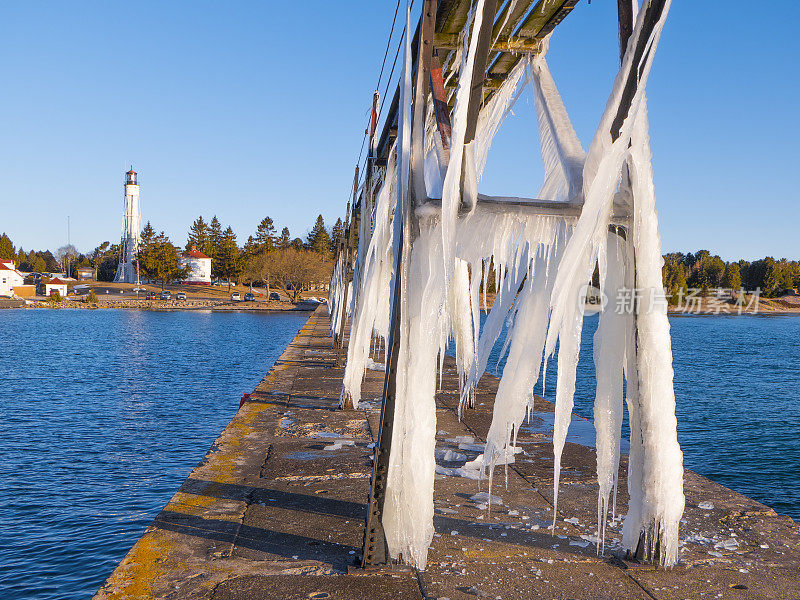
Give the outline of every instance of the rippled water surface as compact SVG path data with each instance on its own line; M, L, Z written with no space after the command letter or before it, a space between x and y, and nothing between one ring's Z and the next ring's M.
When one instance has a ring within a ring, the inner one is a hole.
M797 484L797 474L800 470L800 316L691 316L670 318L679 439L686 467L770 506L779 512L800 520L800 488ZM586 316L582 339L575 397L575 413L591 421L593 413L595 377L591 342L599 319L595 316ZM553 402L556 385L556 361L552 358L548 366L545 398ZM503 339L501 335L490 361L490 372L502 373L504 361L497 362ZM541 381L534 390L541 395ZM624 436L628 435L626 414Z
M242 393L251 391L307 318L306 314L266 314L191 312L0 310L0 420L0 475L2 539L0 546L0 599L89 599L201 458L235 412ZM746 317L688 317L671 319L680 439L688 467L800 520L800 488L795 483L800 457L800 317ZM597 316L586 318L576 394L576 412L591 420L594 382L591 343ZM547 398L555 391L555 364L548 369Z
M236 411L241 394L252 390L308 317L307 313L276 314L102 310L0 310L0 418L3 424L0 439L0 530L0 599L89 599L195 466Z

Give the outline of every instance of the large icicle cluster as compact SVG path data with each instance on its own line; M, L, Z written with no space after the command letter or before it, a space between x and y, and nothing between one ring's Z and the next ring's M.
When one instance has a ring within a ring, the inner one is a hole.
M469 405L492 349L507 324L504 365L482 462L491 477L495 466L512 461L516 434L534 403L534 385L544 380L547 359L557 353L556 413L553 437L556 511L561 458L571 417L584 311L584 292L598 264L601 290L612 300L601 314L593 345L597 379L594 422L597 434L598 537L602 538L609 509L614 511L619 467L623 400L627 403L631 432L628 484L630 499L622 538L628 548L664 565L674 565L678 557L678 527L684 506L682 455L677 440L669 329L661 281L661 261L644 89L664 19L657 23L640 64L634 64L634 48L643 34L644 22L640 15L596 134L587 153L580 144L544 58L547 39L539 56L521 61L480 113L475 141L465 144L466 107L476 49L474 35L464 35L448 162L432 128L436 126L430 111L425 117L425 180L428 193L442 192L441 211L429 203L408 208L412 98L408 39L401 82L399 131L376 202L373 236L364 251L356 286L343 395L357 403L374 338L388 338L391 309L389 298L395 276L400 278L396 405L383 525L391 554L424 569L432 536L436 374L450 338L455 341L462 410ZM478 201L477 186L494 135L528 80L534 94L545 176L537 199L580 210L536 214ZM617 136L611 137L612 125L623 102L626 78L634 69L640 82ZM493 268L498 294L484 324L480 326L480 289ZM636 288L642 293L638 311L617 311L613 301L619 293ZM470 18L477 32L484 0L477 0Z

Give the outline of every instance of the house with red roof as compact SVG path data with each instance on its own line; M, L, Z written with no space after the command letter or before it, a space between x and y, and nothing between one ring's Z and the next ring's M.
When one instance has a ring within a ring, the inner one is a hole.
M14 288L24 285L24 276L17 269L13 260L2 259L0 262L0 296L15 296Z
M189 284L210 285L211 281L211 258L198 250L196 246L192 246L191 250L184 252L180 258L181 265L189 267L190 271L184 282Z
M61 297L66 297L68 290L68 283L56 277L47 281L42 281L41 286L45 296L51 296L57 291Z

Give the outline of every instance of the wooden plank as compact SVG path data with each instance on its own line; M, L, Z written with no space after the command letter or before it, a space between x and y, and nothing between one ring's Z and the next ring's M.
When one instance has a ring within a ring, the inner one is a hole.
M491 47L491 52L501 52L512 51L516 53L538 53L541 49L541 39L535 38L526 38L515 36L500 35L492 38L493 43ZM459 38L458 34L449 34L439 33L434 38L434 43L437 49L454 50L458 49L459 45Z

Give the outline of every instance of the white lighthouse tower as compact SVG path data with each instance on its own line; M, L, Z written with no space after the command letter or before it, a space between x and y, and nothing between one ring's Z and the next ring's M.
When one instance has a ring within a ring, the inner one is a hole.
M126 173L122 234L120 250L120 260L114 282L139 283L138 266L136 262L136 258L139 248L140 228L139 189L137 174L132 168Z

